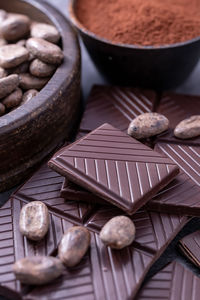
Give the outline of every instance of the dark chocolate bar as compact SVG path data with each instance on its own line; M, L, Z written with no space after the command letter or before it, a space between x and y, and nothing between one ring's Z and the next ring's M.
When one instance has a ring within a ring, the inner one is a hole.
M170 123L170 127L168 131L161 134L157 137L156 141L159 142L182 144L197 146L200 146L200 136L195 138L183 140L178 138L174 136L174 130L177 125L183 120L192 116L192 115L196 115L200 114L200 96L195 96L181 95L170 93L165 93L162 98L158 107L157 112L163 114L169 119Z
M86 107L85 112L81 121L80 128L80 132L89 132L95 129L104 123L109 123L115 127L123 131L127 131L128 126L132 119L143 113L153 111L156 103L157 97L155 92L147 90L132 88L119 87L99 86L94 86L90 94Z
M107 300L111 299L126 300L131 299L134 297L143 281L145 275L157 257L149 253L129 247L119 251L115 251L105 247L100 240L98 234L92 234L90 254L75 268L71 269L66 269L64 276L54 281L53 284L46 285L42 287L37 287L30 292L23 300L45 300L52 299L50 300L60 299L64 300L68 299L73 300L99 300L103 299Z
M81 224L96 232L99 232L104 224L111 218L115 216L124 214L124 212L113 206L94 206L87 204L68 201L60 197L60 187L63 178L45 165L43 165L26 183L13 194L13 197L22 201L34 201L38 200L43 202L52 210L75 224ZM143 248L153 249L156 250L158 246L157 243L160 245L172 232L182 221L188 218L177 215L171 214L150 213L143 209L140 209L136 214L131 217L135 223L137 233L135 242Z
M79 265L71 270L67 269L64 276L58 279L52 284L41 287L36 287L26 297L26 299L81 299L112 299L112 295L121 300L132 298L136 293L141 285L143 280L149 269L166 248L170 242L184 225L188 222L188 218L174 215L151 213L139 211L134 218L137 232L135 242L129 247L121 251L112 250L103 246L97 234L92 234L92 245L90 251ZM99 224L97 207L89 206L88 214L79 215L77 203L72 206L59 196L61 183L63 178L44 165L24 185L13 194L14 201L29 201L40 200L47 204L50 210L54 212L55 216L60 216L60 223L61 227L56 227L53 231L59 237L51 236L51 243L56 244L61 236L66 225L62 226L68 219L70 223L83 224L95 231L97 227L100 228L104 223ZM109 218L124 213L116 208L112 207L110 213L108 206L102 216ZM93 228L91 225L92 215L93 217ZM55 247L51 246L51 251ZM15 213L14 209L11 213Z
M194 263L197 267L200 267L200 231L197 231L193 233L186 236L182 239L180 240L179 245L182 252L186 255L188 259Z
M27 203L26 201L19 200L16 198L11 198L4 206L0 208L0 232L1 236L0 245L0 295L10 299L22 299L22 295L26 293L30 290L30 287L20 284L20 282L16 280L13 272L12 271L12 266L15 261L19 259L23 258L27 256L38 255L49 255L53 253L57 247L58 244L61 239L64 230L66 230L73 225L65 219L50 210L50 225L48 233L42 241L38 242L33 242L22 236L19 230L19 221L20 211L23 205Z
M168 157L176 163L182 170L196 185L200 186L200 147L192 146L181 145L171 144L160 143L155 146L155 150L160 152Z
M160 155L159 153L154 151L121 131L108 124L104 124L81 139L69 146L64 148L57 152L49 162L49 166L62 175L68 177L68 179L98 195L112 204L117 206L129 214L133 214L174 178L178 174L179 170L177 166L169 159Z
M146 283L144 285L139 292L135 299L136 300L185 300L191 299L194 300L198 300L200 291L200 278L191 271L182 265L178 262L172 262L159 272L155 275Z
M175 211L182 214L196 216L200 216L200 208L199 195L200 189L190 178L190 177L182 172L182 173L175 178L170 184L156 195L152 200L147 203L149 209L156 211L172 213ZM194 114L198 113L198 105L200 105L200 97L188 96L172 94L167 93L163 95L158 111L164 114L170 119L171 129L163 136L169 136L169 132L173 130L177 124L177 120L180 121L184 118ZM104 117L105 110L107 112L106 104L104 98L111 103L115 103L114 99L118 99L117 94L122 93L121 88L111 88L97 86L93 88L86 107L80 127L81 128L88 128L88 131L94 128L93 123L96 125L101 123L100 117ZM62 197L76 201L80 200L87 201L91 203L96 201L100 202L101 200L88 191L82 188L66 179L61 190ZM137 102L134 102L134 107L136 107L136 112L135 116L140 112L139 108L137 106ZM79 131L77 139L83 137L85 133ZM114 95L111 100L107 100L106 95ZM98 115L98 108L100 107L104 113ZM148 98L151 103L153 99L151 93L147 98ZM153 109L149 106L150 107L142 112L146 112ZM172 157L177 155L171 151L170 154ZM115 118L114 112L111 119L109 116L109 120ZM97 117L99 123L94 123ZM109 109L111 115L113 109ZM159 151L159 147L154 149ZM91 124L87 126L83 124ZM120 119L117 118L115 122ZM175 137L173 138L177 141Z

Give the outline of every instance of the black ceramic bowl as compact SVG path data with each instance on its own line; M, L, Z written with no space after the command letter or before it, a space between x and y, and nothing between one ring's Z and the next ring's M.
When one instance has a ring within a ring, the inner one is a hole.
M79 0L71 0L69 8L71 21L80 34L85 45L90 55L97 67L110 82L117 84L122 84L134 86L138 85L143 87L154 88L160 90L173 88L179 85L187 78L194 68L198 61L200 56L200 37L184 42L170 45L157 47L147 46L138 46L115 43L100 37L89 31L80 23L76 16L76 5Z

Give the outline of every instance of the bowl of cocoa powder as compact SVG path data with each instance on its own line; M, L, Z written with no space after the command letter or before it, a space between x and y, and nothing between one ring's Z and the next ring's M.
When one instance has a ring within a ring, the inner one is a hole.
M112 83L146 87L161 90L175 87L182 83L190 74L199 60L200 52L200 1L190 0L122 0L71 0L70 5L70 18L73 24L78 31L91 57L102 74Z
M80 105L80 50L77 37L73 29L65 17L50 5L43 1L25 0L7 0L0 3L0 192L17 184L23 179L62 142L67 139L78 120Z

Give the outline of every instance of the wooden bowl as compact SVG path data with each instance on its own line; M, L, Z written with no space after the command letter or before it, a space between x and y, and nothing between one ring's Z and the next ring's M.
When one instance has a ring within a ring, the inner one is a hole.
M0 191L7 189L19 183L23 178L29 174L33 167L41 161L56 148L60 141L67 138L74 127L79 115L80 101L80 50L78 41L76 35L64 16L48 4L29 0L8 0L1 1L0 8L7 11L25 14L37 21L53 24L57 27L61 34L62 40L62 47L65 59L61 66L57 70L48 83L33 100L19 107L15 110L0 118Z

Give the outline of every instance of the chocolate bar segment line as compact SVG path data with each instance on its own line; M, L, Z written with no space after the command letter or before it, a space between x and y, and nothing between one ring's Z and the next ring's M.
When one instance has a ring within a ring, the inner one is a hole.
M85 132L89 132L95 129L104 123L109 123L115 127L123 131L126 131L132 119L143 113L152 111L154 107L156 100L156 96L155 92L146 90L131 88L118 87L100 86L94 86L92 89L88 99L83 117L80 124L80 131Z
M158 299L159 300L186 300L190 299L197 300L199 299L200 287L200 278L191 271L179 263L177 262L172 262L167 266L151 278L141 289L135 299L138 300L147 300L151 299L152 300Z
M168 184L179 172L178 167L169 159L152 150L138 141L132 138L108 124L104 124L78 141L67 147L62 149L57 153L53 157L49 162L49 166L62 175L68 177L68 179L98 195L112 204L117 206L129 214L133 214L136 211L155 195L158 191ZM91 145L91 141L95 141L96 146Z
M155 150L158 151L168 157L172 160L181 168L183 172L191 178L196 185L200 186L200 147L190 146L180 145L170 144L160 143L155 146Z

